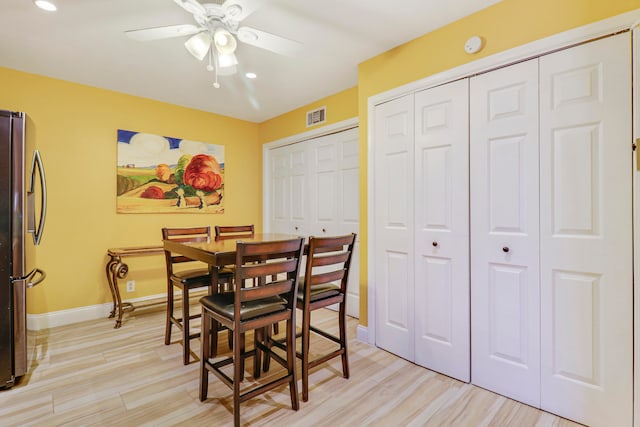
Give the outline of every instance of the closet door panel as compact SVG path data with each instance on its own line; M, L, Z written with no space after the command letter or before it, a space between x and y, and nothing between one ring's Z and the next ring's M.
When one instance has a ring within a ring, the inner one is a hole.
M540 403L539 326L539 247L538 206L539 189L538 160L538 93L537 60L532 60L475 77L470 80L470 153L471 279L471 307L472 383L534 406Z
M312 188L311 194L313 198L310 208L310 225L309 234L317 236L333 236L354 233L359 233L359 159L358 128L351 129L323 136L309 141L311 161L309 174ZM359 236L355 245L349 277L347 292L347 314L353 317L359 318ZM332 305L331 309L338 309L338 305Z
M374 169L376 173L374 180L375 234L376 247L373 261L375 265L376 309L376 345L409 360L413 360L414 354L414 281L413 273L414 269L413 240L414 229L413 200L413 141L414 127L413 94L380 105L375 108L375 142Z
M632 339L633 311L632 272L632 215L631 86L630 37L629 33L611 37L540 58L541 98L541 306L542 408L588 425L632 425Z
M338 143L334 134L309 141L310 157L309 171L311 188L310 195L314 196L310 203L310 224L309 235L321 236L337 234L338 225L339 174Z
M338 207L337 205L338 217L337 229L334 234L348 234L353 232L357 234L349 277L347 292L347 315L359 318L360 290L360 217L359 204L360 200L359 149L359 128L353 128L336 134L338 149L338 169L339 173L338 184L339 188Z
M469 316L468 181L468 80L463 80L416 93L415 98L415 317L415 363L466 382L470 380Z
M273 150L270 154L271 173L270 198L270 232L277 233L289 233L290 198L289 181L289 147L282 147Z
M310 194L309 177L309 156L306 142L289 146L289 176L290 214L288 228L286 232L290 234L303 235L307 235L310 227L309 212L310 201L307 196Z

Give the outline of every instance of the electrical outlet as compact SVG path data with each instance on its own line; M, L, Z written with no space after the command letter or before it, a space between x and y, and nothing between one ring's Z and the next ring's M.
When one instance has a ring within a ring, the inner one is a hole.
M135 282L134 280L130 280L126 282L126 291L129 292L134 292L135 290Z

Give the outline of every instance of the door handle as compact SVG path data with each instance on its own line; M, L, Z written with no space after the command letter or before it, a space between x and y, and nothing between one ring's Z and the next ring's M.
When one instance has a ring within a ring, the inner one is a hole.
M35 190L35 178L36 168L38 169L38 173L41 189L41 205L40 220L35 228L32 230L34 243L35 245L39 245L41 240L46 217L47 203L47 193L45 173L41 156L39 151L35 149L31 166L31 182L29 192L31 196ZM31 206L31 211L29 214L35 223L35 218L30 215L35 215L35 206Z
M46 273L42 270L37 268L27 277L27 282L26 286L27 288L31 288L37 285L43 281L46 277ZM39 275L36 280L33 280L34 276L35 278L37 273Z

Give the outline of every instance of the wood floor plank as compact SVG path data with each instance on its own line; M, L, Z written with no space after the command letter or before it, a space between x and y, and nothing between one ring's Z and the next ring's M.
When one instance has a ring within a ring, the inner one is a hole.
M158 308L129 313L121 329L113 329L113 319L104 319L29 333L35 345L30 354L31 370L13 388L0 391L0 426L178 426L225 426L233 423L231 391L214 376L209 374L209 393L206 402L198 401L199 362L195 361L186 366L182 364L182 349L178 331L174 331L171 345L164 346L164 311ZM500 426L573 427L577 424L479 388L430 371L355 339L357 320L349 319L349 354L351 379L343 379L340 359L335 359L310 372L310 401L301 402L298 412L291 409L288 388L283 386L242 404L240 415L244 426L277 425L308 426ZM313 322L338 333L335 312L321 310L313 313ZM323 352L335 344L314 337L311 345L314 353ZM228 351L226 334L220 334L220 351ZM253 384L252 365L248 360L246 383ZM272 364L272 371L258 382L277 374L280 365ZM199 354L199 340L192 340L194 354ZM194 312L200 309L194 304Z

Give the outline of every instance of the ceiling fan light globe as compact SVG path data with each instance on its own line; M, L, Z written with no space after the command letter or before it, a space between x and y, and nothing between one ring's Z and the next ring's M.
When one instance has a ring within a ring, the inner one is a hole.
M221 68L225 68L232 67L238 64L237 58L236 58L235 54L231 53L232 54L219 54L217 60L218 58L218 67Z
M217 50L220 54L228 55L234 53L237 47L237 43L234 37L230 32L223 28L219 28L215 30L213 37L215 46Z
M189 38L184 44L187 51L197 59L202 61L206 55L210 48L211 44L211 37L205 32L201 32Z

